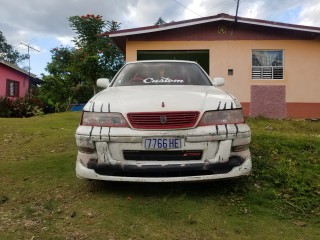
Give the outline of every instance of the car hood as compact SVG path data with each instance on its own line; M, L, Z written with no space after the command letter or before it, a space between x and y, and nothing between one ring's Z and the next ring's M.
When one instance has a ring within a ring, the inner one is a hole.
M120 112L125 114L132 112L148 112L171 111L198 111L202 112L210 110L216 110L240 108L241 106L239 102L234 97L215 87L211 86L133 86L127 87L123 86L121 87L111 87L102 91L96 95L88 102L84 108L84 111L107 112Z

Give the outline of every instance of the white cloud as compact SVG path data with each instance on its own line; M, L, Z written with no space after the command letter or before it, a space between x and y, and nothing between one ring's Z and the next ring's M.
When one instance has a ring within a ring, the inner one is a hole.
M127 6L128 11L123 14L125 21L124 25L126 28L141 27L147 26L154 25L160 17L167 22L175 21L184 20L184 13L185 9L175 1L171 0L139 0L132 4ZM183 5L188 4L191 0L187 0ZM195 16L191 17L195 19Z
M193 0L193 2L187 6L185 7L187 7L184 11L184 18L187 19L197 18L204 15L201 15L206 12L207 8L205 2L207 1L201 0Z
M320 2L317 0L316 1L312 1L307 4L305 8L301 11L299 18L300 20L299 24L313 26L320 27Z
M263 16L262 11L264 3L261 1L258 1L254 2L244 2L244 4L240 6L239 16L243 17L252 18L262 18Z
M48 54L47 58L39 60L43 66L51 58L49 50L60 45L66 45L73 46L72 40L75 34L69 24L68 19L70 16L83 15L88 13L101 15L104 20L114 20L121 24L122 29L147 26L153 25L161 16L166 22L184 20L200 17L192 12L193 11L204 17L224 13L235 15L237 2L236 0L120 0L116 1L112 0L30 0L1 0L0 15L0 29L10 44L17 48L20 46L21 41L29 43L33 38L32 46L37 46L40 54L33 52L32 66L37 61L36 57ZM266 20L308 25L320 27L320 0L314 0L303 1L299 0L240 0L239 12L238 16ZM26 53L25 49L18 48L22 53ZM34 72L36 73L43 71L39 69ZM185 9L189 7L192 11ZM186 7L181 6L177 1L183 5Z
M69 36L60 36L56 38L58 39L57 40L61 45L74 46L73 37Z

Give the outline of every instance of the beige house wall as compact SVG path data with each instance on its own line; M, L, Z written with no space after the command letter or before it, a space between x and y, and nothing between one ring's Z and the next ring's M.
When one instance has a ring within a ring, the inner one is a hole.
M255 40L251 41L247 40L242 40L234 41L228 40L226 41L168 41L164 42L160 41L128 41L126 47L126 61L133 61L137 60L137 50L187 50L208 49L210 53L210 77L212 78L217 76L224 77L226 82L224 89L231 92L243 103L249 103L251 100L251 85L286 85L286 103L320 103L320 41L279 40L275 41ZM284 50L284 80L251 80L251 53L253 49L264 50ZM233 76L228 76L228 69L233 69Z

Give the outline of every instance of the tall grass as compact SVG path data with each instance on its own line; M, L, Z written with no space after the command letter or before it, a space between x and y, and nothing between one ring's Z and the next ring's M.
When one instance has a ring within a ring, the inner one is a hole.
M119 183L80 180L75 177L75 162L77 149L75 145L74 134L80 118L80 113L61 113L22 119L0 119L0 239L237 239L320 239L319 219L320 175L319 163L320 143L320 122L258 119L247 119L253 133L251 147L253 163L253 171L251 176L233 180L201 183L147 184Z

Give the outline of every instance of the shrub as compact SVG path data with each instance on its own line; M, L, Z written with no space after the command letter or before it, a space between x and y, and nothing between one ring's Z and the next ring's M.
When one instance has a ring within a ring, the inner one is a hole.
M43 114L42 110L43 106L42 102L36 98L28 97L13 99L6 97L0 97L0 117L16 117L20 118L25 117L29 117Z

